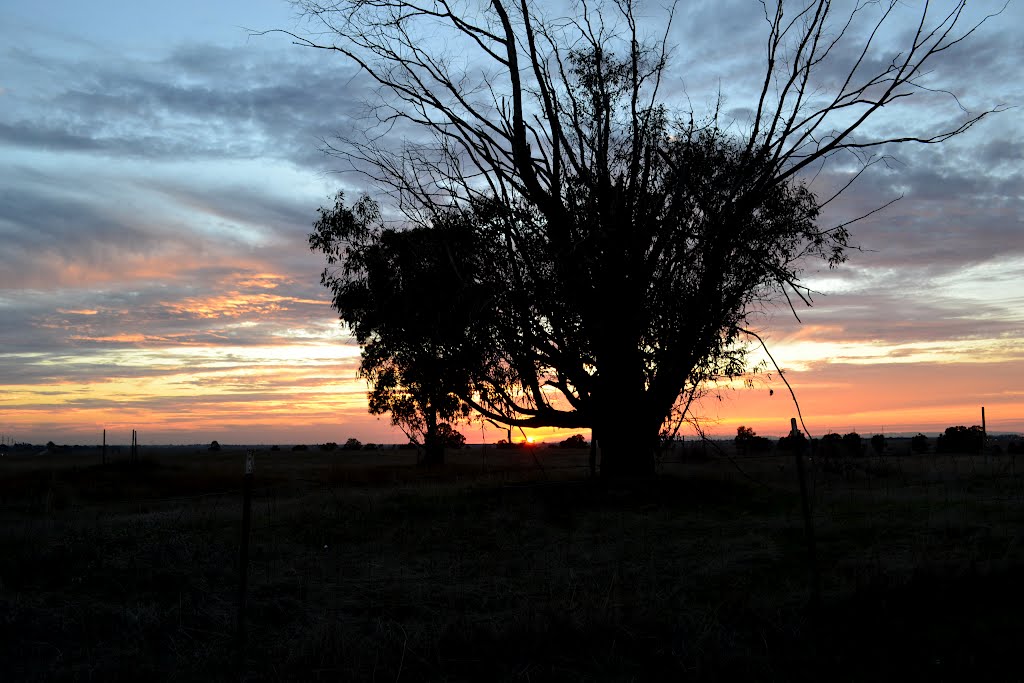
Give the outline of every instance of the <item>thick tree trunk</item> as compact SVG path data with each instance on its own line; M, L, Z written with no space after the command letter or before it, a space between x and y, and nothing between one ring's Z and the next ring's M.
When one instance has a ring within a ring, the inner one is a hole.
M426 432L424 436L424 455L420 462L421 465L434 465L443 464L445 451L443 443L438 432L438 424L436 411L429 409L425 411L426 428Z
M658 435L658 428L652 430L641 422L621 418L616 421L603 427L600 432L600 472L602 479L615 480L637 478L647 478L655 476L655 451Z
M645 394L634 387L632 391L622 388L618 391L607 387L599 400L596 415L598 424L597 437L600 449L600 473L602 478L610 480L655 476L655 454L662 420L649 414Z

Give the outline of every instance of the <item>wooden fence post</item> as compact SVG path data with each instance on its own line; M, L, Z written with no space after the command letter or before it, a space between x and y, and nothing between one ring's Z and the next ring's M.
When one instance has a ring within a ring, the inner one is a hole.
M240 550L238 606L236 637L240 661L244 661L244 649L246 641L245 612L247 593L248 560L249 556L249 541L251 522L251 506L252 484L254 464L254 450L247 450L246 457L243 484L243 509L242 534Z
M799 483L801 498L806 540L807 544L811 586L811 605L816 610L820 603L820 576L817 563L815 534L813 528L803 455L803 449L801 435L796 418L791 418L791 439L794 445L794 452Z
M987 453L987 431L985 409L983 405L981 408L982 434L982 438L981 449L982 455Z

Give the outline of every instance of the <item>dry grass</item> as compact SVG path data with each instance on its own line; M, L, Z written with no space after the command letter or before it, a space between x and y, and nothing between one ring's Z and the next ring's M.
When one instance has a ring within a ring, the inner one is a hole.
M253 511L246 648L239 658L234 646L243 451L176 452L148 449L141 464L96 466L97 453L0 460L0 669L16 680L560 680L880 680L900 678L1015 680L1015 621L1024 602L1017 575L1024 564L1022 482L996 460L867 459L848 472L812 467L816 524L824 600L820 611L809 612L806 551L791 459L785 457L667 464L659 481L611 489L586 481L585 453L540 451L544 471L525 452L463 451L442 468L417 469L409 452L258 452Z

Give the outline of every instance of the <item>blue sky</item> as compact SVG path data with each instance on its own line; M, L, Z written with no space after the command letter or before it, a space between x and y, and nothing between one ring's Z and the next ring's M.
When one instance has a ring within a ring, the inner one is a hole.
M316 210L338 190L373 191L360 177L335 173L341 162L320 152L323 141L366 129L365 104L375 93L353 67L335 55L297 47L281 34L252 37L246 29L306 30L288 2L97 2L5 3L0 8L0 293L0 432L30 441L95 442L104 427L125 437L136 427L158 442L233 442L396 441L398 434L365 412L365 386L354 378L359 352L338 327L318 278L323 263L305 245ZM864 249L837 271L811 274L810 284L822 292L799 326L785 310L764 315L758 322L798 390L811 430L938 430L950 424L973 424L983 403L995 428L1024 431L1024 232L1022 226L1024 139L1021 128L1024 3L1016 2L937 66L934 84L956 92L966 109L1015 106L944 145L900 148L893 163L874 167L824 218L836 221L903 195L894 206L855 227L855 239ZM764 35L757 2L687 3L676 23L673 78L666 85L668 94L700 111L722 89L726 113L741 121L756 77ZM734 433L737 422L754 424L762 434L783 432L793 407L764 390L734 391L702 408L713 432ZM942 97L924 95L877 125L927 127L959 115ZM823 190L845 172L838 167L818 178ZM976 13L999 7L977 2Z

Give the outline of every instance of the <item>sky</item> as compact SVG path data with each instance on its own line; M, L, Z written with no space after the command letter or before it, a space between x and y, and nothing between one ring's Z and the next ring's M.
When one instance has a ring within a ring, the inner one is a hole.
M366 385L356 377L360 350L339 324L318 278L324 262L306 246L317 207L330 204L336 191L374 192L362 178L339 172L341 161L322 152L324 141L365 129L366 104L375 89L342 57L293 45L283 34L252 36L250 30L304 28L288 2L267 0L151 2L0 2L0 437L31 442L98 443L105 428L111 442L127 443L134 428L144 443L243 443L400 442L401 432L366 411ZM952 425L979 424L984 405L989 431L1024 432L1024 139L1020 109L1024 104L1024 2L1018 1L936 64L933 85L956 93L967 110L1013 106L943 145L893 148L893 161L874 166L821 218L836 222L902 196L894 205L853 227L858 250L837 270L808 269L805 280L817 292L811 309L769 309L752 320L794 389L810 432L933 433ZM674 63L666 92L698 109L723 92L725 113L741 119L756 85L765 40L759 3L750 0L684 3L673 27ZM765 435L784 434L796 409L775 371L755 377L754 387L723 386L696 408L709 433L727 437L744 424ZM961 113L935 92L926 93L877 123L880 129L946 124ZM475 424L463 428L470 442L495 441L505 432ZM815 179L821 192L850 170L838 167ZM572 432L535 430L538 440L559 440ZM979 2L972 12L994 11L1000 4ZM880 38L895 46L899 29Z

